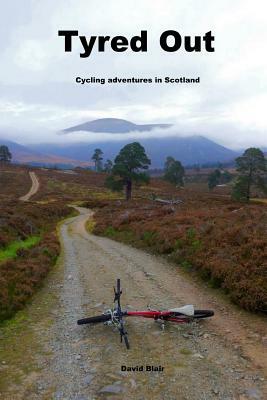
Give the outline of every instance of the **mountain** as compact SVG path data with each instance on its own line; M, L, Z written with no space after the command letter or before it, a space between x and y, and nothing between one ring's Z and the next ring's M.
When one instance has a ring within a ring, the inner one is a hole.
M67 166L67 165L72 166L83 166L94 165L90 162L84 163L76 160L70 159L62 156L48 154L44 154L36 150L30 149L30 148L19 144L15 142L0 138L0 145L7 145L12 155L12 162L21 163L25 164L52 165L59 164Z
M98 132L107 133L127 133L135 131L140 131L138 132L146 131L150 131L156 128L167 128L171 126L171 124L150 124L138 125L126 120L113 118L102 118L104 119L99 119L88 122L68 128L63 130L64 133L68 133L78 131Z
M138 139L139 142L144 146L147 153L151 160L151 168L162 168L165 160L167 156L172 156L182 162L184 166L188 165L231 161L237 157L237 153L218 144L202 136L193 136L189 137L169 137ZM101 148L104 153L104 159L113 159L118 153L121 148L127 144L134 141L132 138L131 140L107 141L103 142L99 141L95 143L82 143L58 145L54 144L43 144L31 146L32 149L45 153L54 154L60 157L66 157L82 161L86 160L90 160L95 148Z
M170 155L181 161L185 165L224 162L232 161L238 155L233 151L228 149L202 136L180 137L167 136L169 131L166 131L166 137L156 138L152 136L154 132L151 132L151 138L137 139L145 148L147 153L151 159L153 168L163 168L165 158ZM68 157L80 160L90 160L95 148L101 148L104 153L104 159L113 159L118 153L120 149L128 143L134 141L134 139L129 140L109 140L104 142L100 140L94 143L78 143L70 145L46 145L34 146L33 148L43 152L55 154L62 157ZM162 129L171 127L171 124L149 124L139 125L126 120L113 118L104 118L88 122L68 128L62 131L65 134L78 131L106 133L123 133L151 131L156 128Z

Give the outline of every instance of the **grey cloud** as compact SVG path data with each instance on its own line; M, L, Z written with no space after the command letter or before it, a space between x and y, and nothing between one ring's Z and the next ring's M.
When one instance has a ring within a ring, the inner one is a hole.
M175 1L122 0L68 0L36 2L28 0L16 1L2 5L1 28L5 39L0 44L1 55L0 94L0 126L13 138L17 137L25 142L36 141L59 141L57 131L88 120L103 117L126 118L138 123L167 122L174 123L179 134L202 134L233 148L249 145L266 145L267 114L262 104L266 101L267 73L266 61L264 57L267 37L267 28L264 22L267 10L266 2L245 0L214 2L208 0L179 2ZM70 54L63 53L63 39L57 37L57 29L79 29L81 34L121 34L131 37L144 29L148 30L148 54L126 52L117 54L109 50L101 54L94 52L89 59L79 59L79 43L74 43L74 52ZM202 34L211 29L216 37L214 54L197 54L180 52L171 54L165 53L159 48L159 36L165 29L175 29L184 34ZM167 85L152 85L80 86L75 83L75 76L94 77L150 77L166 75L175 77L186 76L201 76L201 84L197 86ZM72 141L78 139L78 135L67 138ZM166 131L153 134L164 135ZM18 127L24 131L19 133Z

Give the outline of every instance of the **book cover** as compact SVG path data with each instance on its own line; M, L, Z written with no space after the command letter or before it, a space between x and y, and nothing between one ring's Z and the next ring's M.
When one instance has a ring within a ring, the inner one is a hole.
M267 165L266 73L267 7L263 0L209 1L117 0L13 1L1 3L0 120L0 400L91 400L101 399L160 400L262 400L266 398L267 360L267 282L266 245Z

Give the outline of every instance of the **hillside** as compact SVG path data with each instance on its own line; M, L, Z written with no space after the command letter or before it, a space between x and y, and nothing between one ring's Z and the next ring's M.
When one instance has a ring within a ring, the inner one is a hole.
M102 118L104 119L99 119L83 123L63 130L64 133L79 131L97 132L108 133L127 133L135 131L143 132L144 131L150 131L156 128L167 128L171 126L171 124L146 124L142 125L136 124L126 120L114 118Z
M218 144L202 136L193 136L189 137L167 137L142 139L138 140L145 148L152 162L151 168L162 168L166 157L170 155L181 161L184 165L201 164L205 163L224 162L230 161L237 157L237 153ZM90 143L79 143L59 145L60 144L42 144L30 146L34 151L38 151L49 154L54 154L60 157L64 157L79 160L79 161L90 160L95 148L101 148L104 153L104 159L113 159L118 153L120 149L128 143L134 141L134 139L129 140L101 141Z
M61 156L50 154L44 154L43 152L36 150L30 148L12 141L0 138L0 145L6 145L9 149L12 154L12 161L17 163L26 164L38 164L53 165L57 164L75 166L86 166L92 164L89 162L85 163L75 160Z

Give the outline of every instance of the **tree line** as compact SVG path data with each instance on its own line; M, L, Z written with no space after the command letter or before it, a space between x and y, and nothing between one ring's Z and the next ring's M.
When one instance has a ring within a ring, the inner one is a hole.
M111 160L107 160L103 167L103 153L101 149L96 149L92 157L95 164L95 170L99 172L103 171L109 174L106 180L106 186L112 190L119 191L125 189L125 194L126 200L131 199L133 183L137 184L149 182L149 176L146 172L150 166L151 162L147 155L143 146L139 142L134 142L123 147L115 159L113 164ZM235 160L236 166L236 175L232 175L228 170L216 169L209 174L208 179L208 186L211 191L220 184L227 184L232 181L232 198L235 200L248 202L250 200L252 187L258 188L265 193L267 193L266 183L267 165L266 159L263 152L257 148L249 148L243 154ZM185 170L180 161L168 156L165 161L163 178L167 181L177 186L184 186L185 174Z

